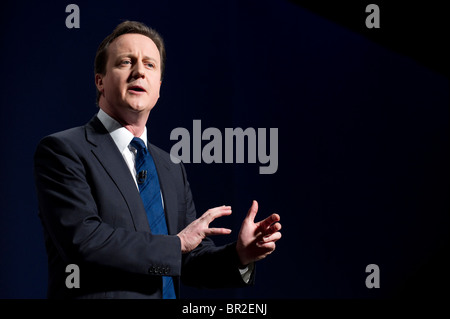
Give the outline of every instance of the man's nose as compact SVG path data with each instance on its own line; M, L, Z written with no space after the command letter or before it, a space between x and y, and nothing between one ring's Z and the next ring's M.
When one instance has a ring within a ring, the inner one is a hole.
M136 62L132 71L132 78L136 79L141 78L145 78L145 67L143 63L141 62Z

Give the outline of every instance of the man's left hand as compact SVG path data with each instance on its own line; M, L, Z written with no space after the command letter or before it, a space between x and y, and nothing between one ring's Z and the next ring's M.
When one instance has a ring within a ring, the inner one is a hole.
M278 231L281 229L280 218L279 214L274 214L261 221L256 223L254 222L258 209L258 203L254 200L250 209L249 210L247 215L242 224L238 237L236 249L240 260L241 266L245 266L253 262L260 260L264 258L275 250L276 246L275 242L281 238L281 233Z

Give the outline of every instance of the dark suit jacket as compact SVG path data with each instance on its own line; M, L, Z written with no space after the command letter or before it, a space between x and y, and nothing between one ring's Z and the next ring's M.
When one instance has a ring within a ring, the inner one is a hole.
M207 237L192 253L181 255L180 239L176 235L197 217L184 165L171 162L169 154L149 143L149 149L154 159L160 181L169 235L151 235L144 207L135 183L123 158L111 137L96 115L87 125L71 129L48 136L41 140L35 154L35 177L39 206L39 213L43 226L48 257L49 281L48 298L161 298L161 275L173 276L177 295L179 296L179 278L189 285L208 288L245 286L238 269L238 259L234 243L217 248ZM77 264L80 270L80 288L67 288L65 282L68 275L65 268L69 264Z

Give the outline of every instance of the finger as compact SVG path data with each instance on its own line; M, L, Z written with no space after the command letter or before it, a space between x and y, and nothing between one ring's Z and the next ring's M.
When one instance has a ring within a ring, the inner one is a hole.
M222 206L214 208L213 208L204 213L201 218L204 218L207 223L209 224L215 219L222 216L229 215L232 213L231 206Z
M267 251L265 253L265 255L268 251L269 253L275 250L276 246L275 242L257 242L256 245L257 247L262 248Z
M258 209L258 202L255 200L253 200L252 205L249 210L246 217L247 218L253 222L256 216Z
M263 220L259 222L259 225L260 229L264 231L268 229L272 224L277 222L280 221L280 216L277 214L272 214L272 215Z
M210 228L206 229L205 232L204 232L206 236L217 235L226 235L231 233L231 229L223 228Z
M275 242L281 238L282 236L283 235L279 232L272 233L274 234L264 236L260 242L261 243Z
M208 209L207 213L206 211L205 214L210 212L224 209L231 209L231 206L225 205L221 205L223 206L220 206Z
M266 231L264 231L264 236L267 236L277 232L281 230L282 227L280 223L278 222L277 222L268 227Z
M260 260L265 258L272 253L273 253L273 252L275 249L276 248L272 249L261 256L260 257L259 256Z

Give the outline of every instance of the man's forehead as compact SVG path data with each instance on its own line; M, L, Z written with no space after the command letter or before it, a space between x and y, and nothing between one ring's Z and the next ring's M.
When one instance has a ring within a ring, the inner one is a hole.
M131 33L129 34L125 34L118 37L110 44L109 48L110 54L114 54L118 55L135 53L139 51L150 57L159 58L159 51L156 45L153 40L144 35Z

